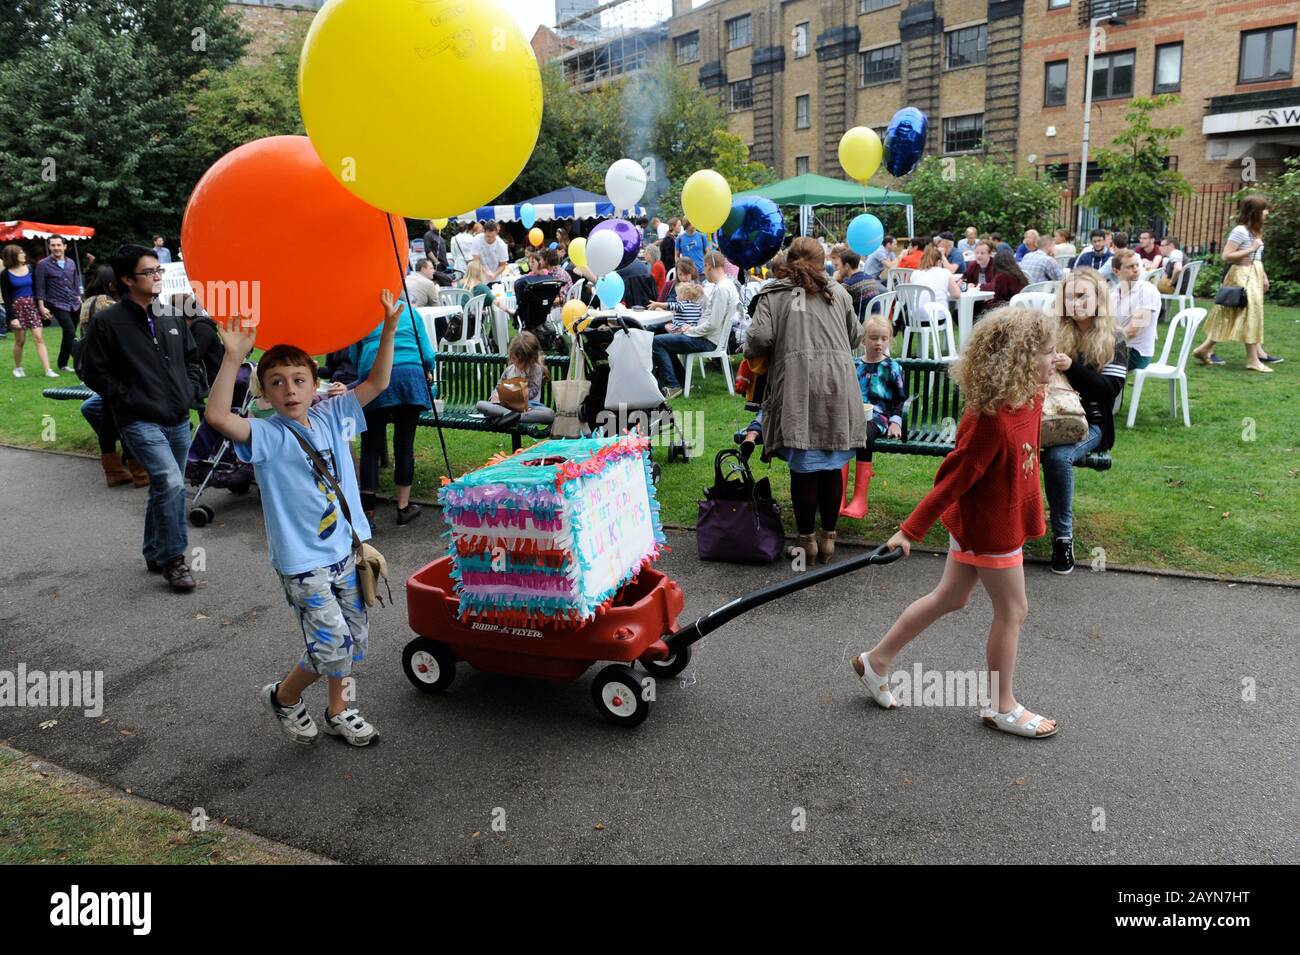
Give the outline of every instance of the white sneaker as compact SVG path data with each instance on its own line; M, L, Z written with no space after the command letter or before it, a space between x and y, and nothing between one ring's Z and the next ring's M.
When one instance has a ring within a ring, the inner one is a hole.
M51 369L45 372L45 377L50 378L56 378L60 377L58 373Z
M326 710L324 729L325 734L341 737L351 745L360 747L366 746L379 737L374 727L361 716L356 708L350 708L331 718Z
M21 366L13 368L13 374L15 378L25 378L25 371Z
M308 713L303 699L290 706L279 704L276 695L280 683L276 682L263 687L259 695L264 705L277 719L283 732L293 741L302 744L314 743L318 735L317 727Z
M65 372L71 374L75 374L75 369L69 366L65 366L60 369L60 371Z

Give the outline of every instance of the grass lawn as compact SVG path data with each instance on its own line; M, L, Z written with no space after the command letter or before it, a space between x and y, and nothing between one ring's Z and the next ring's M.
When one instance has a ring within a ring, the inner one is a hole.
M39 761L21 758L13 750L0 750L0 864L56 863L65 864L269 864L301 862L301 857L282 852L271 845L214 829L194 833L189 818L179 811L135 801L113 791L43 766Z
M1219 346L1225 367L1189 366L1192 429L1169 416L1167 386L1153 381L1146 387L1135 428L1128 431L1119 420L1113 468L1103 474L1076 468L1075 524L1077 552L1082 563L1101 547L1107 563L1300 580L1300 376L1300 308L1266 308L1267 350L1289 358L1271 375L1245 372L1241 345ZM732 445L731 434L750 420L741 399L729 397L717 365L689 399L674 402L679 412L698 425L700 456L688 463L666 464L665 448L654 451L664 470L659 492L665 521L693 526L702 489L712 481L713 454ZM44 400L40 391L49 384L77 384L67 374L58 382L41 378L29 344L26 380L9 375L9 338L0 352L0 442L97 453L95 438L74 403ZM878 454L867 519L841 521L841 536L884 541L931 485L939 458ZM444 435L456 475L477 466L496 451L510 451L509 436L449 431ZM445 469L436 431L422 428L417 441L416 497L432 498ZM794 531L788 504L788 470L779 460L764 466L756 460L756 476L770 475L777 498L786 502L787 529ZM946 534L936 525L927 542L946 547ZM57 353L58 329L46 329L50 352ZM1047 554L1047 539L1030 543L1030 553Z

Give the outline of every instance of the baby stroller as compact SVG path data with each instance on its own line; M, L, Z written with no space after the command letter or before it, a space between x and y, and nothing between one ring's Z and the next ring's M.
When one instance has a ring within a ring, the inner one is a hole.
M246 494L254 481L253 465L239 461L235 455L232 443L202 420L193 437L187 457L186 478L192 487L196 488L189 512L189 522L196 527L204 527L215 517L215 512L209 505L199 503L201 496L209 487L224 488L237 495ZM237 373L232 399L232 412L247 417L252 400L250 382L254 367L252 362L244 362Z
M578 360L587 362L587 376L592 386L578 413L585 433L599 429L606 435L636 431L653 439L667 427L669 432L667 461L688 460L688 450L683 437L679 435L676 417L664 398L654 377L651 353L653 334L632 317L619 315L612 317L597 316L577 328ZM651 469L657 482L660 465L654 464Z
M529 331L537 337L544 352L558 352L564 350L563 338L550 320L555 300L562 294L563 285L559 280L525 283L518 298L516 306L516 316L523 331Z

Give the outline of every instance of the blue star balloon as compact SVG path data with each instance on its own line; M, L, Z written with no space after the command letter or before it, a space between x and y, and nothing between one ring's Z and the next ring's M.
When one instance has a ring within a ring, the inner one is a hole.
M906 107L896 112L888 127L885 140L885 164L890 173L897 177L905 176L913 170L921 158L924 148L928 125L928 119L924 113L913 107Z
M785 224L780 211L774 202L764 197L742 197L734 200L731 213L717 235L718 245L729 260L742 269L753 268L766 262L779 251L785 236Z

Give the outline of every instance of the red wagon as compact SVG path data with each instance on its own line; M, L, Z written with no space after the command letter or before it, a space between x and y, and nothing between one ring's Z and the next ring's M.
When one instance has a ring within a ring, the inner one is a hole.
M732 601L679 629L676 620L685 607L681 586L653 567L644 567L593 620L580 627L511 627L488 621L461 621L452 578L450 556L436 560L412 574L407 583L408 622L417 635L403 650L403 669L411 683L422 692L441 693L453 682L457 661L463 661L482 671L567 682L578 678L596 661L617 661L601 669L591 687L596 710L613 723L631 727L647 719L654 697L648 691L651 680L639 676L629 665L637 661L654 677L672 677L689 665L691 644L748 610L787 594L870 565L891 563L902 556L901 549L890 551L882 546L867 554L787 579Z

